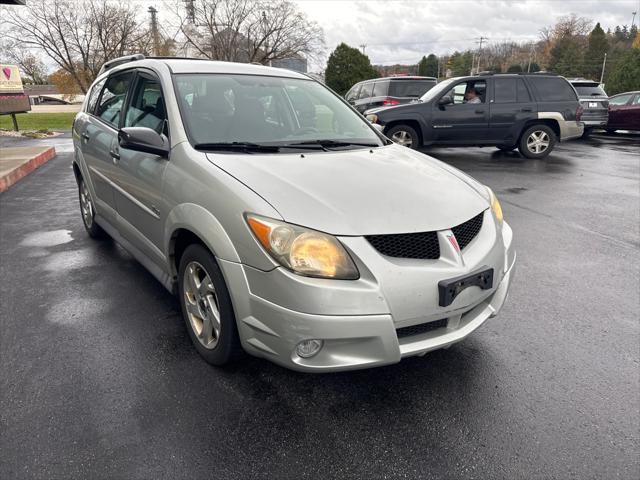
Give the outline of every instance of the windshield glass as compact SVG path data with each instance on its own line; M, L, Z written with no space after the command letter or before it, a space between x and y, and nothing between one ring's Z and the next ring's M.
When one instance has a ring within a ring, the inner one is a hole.
M421 97L421 101L426 102L447 91L449 86L455 82L458 78L452 78L447 80L446 80L439 83L429 90Z
M436 84L435 79L434 81L426 80L392 80L390 83L389 92L389 96L398 97L420 97Z
M581 84L574 83L573 85L577 92L579 96L583 97L596 96L607 96L603 89L599 85L595 83Z
M185 127L194 146L210 144L247 144L277 146L318 142L357 147L383 145L383 141L368 123L325 87L311 80L250 75L208 74L181 74L174 77L180 109Z

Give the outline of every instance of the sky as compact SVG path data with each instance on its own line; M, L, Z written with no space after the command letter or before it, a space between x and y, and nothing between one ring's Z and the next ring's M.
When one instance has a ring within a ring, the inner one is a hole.
M342 0L297 0L300 9L323 28L326 42L326 57L341 41L355 47L365 44L365 52L374 64L417 63L422 56L430 53L445 54L478 46L474 43L479 36L488 37L491 43L505 40L528 41L539 39L539 32L543 27L553 25L559 17L573 13L600 22L604 30L615 25L631 25L633 11L640 13L640 0L532 0L510 1L468 0L427 1L387 0L350 1ZM636 14L635 24L639 25L640 21Z

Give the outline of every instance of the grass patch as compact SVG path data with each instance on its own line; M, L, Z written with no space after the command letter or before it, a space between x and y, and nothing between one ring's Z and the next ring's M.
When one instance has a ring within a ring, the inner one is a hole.
M35 131L39 130L46 131L67 131L71 130L73 121L75 117L76 113L72 112L64 112L62 113L24 113L16 115L18 126L20 130L31 130ZM13 123L10 115L0 115L0 129L13 130Z

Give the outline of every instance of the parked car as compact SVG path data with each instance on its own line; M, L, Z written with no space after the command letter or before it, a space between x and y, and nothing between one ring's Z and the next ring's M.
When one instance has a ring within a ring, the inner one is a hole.
M368 110L366 114L369 120L382 126L386 135L397 143L414 149L427 145L468 146L482 146L493 145L506 152L517 148L526 158L543 158L552 151L557 142L579 137L583 134L583 126L580 122L581 107L574 89L564 77L547 74L487 74L487 75L453 78L442 82L427 92L418 103Z
M433 77L411 76L400 76L396 77L390 77L367 80L356 84L345 94L345 99L360 112L362 113L368 109L381 106L391 106L409 103L417 100L429 90L437 84L437 79Z
M609 99L602 86L597 82L580 78L568 79L578 94L579 100L583 109L581 120L584 126L583 138L589 136L591 132L594 128L605 128L608 121L608 113Z
M640 91L636 91L618 94L609 98L609 115L606 130L609 133L613 133L617 130L629 130L640 131Z
M255 65L183 59L148 59L138 55L109 62L93 84L73 127L74 158L73 169L79 188L80 211L87 233L95 238L107 233L134 255L168 290L178 295L187 330L198 352L210 363L222 366L243 350L296 370L325 371L359 368L388 364L460 341L502 309L514 272L515 257L511 227L504 221L500 205L493 191L452 167L389 141L328 88L304 75L292 71ZM314 105L315 117L302 120L296 112L309 116L308 104Z

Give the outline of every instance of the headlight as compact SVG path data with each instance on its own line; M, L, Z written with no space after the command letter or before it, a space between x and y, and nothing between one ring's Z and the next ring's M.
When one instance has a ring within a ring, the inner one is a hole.
M377 115L373 114L367 114L365 118L370 122L374 124L378 122L378 118Z
M489 194L490 198L491 208L500 226L503 222L503 214L502 209L500 203L495 195L491 189L487 187Z
M277 262L296 273L307 276L350 280L359 278L359 273L353 261L341 243L333 236L287 223L247 213L246 218L251 230L260 243Z

